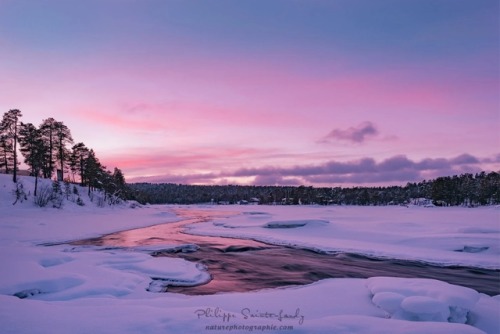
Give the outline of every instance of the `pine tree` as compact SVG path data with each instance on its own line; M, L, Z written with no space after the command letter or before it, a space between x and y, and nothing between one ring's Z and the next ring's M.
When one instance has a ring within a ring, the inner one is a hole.
M126 183L125 178L123 173L119 168L115 167L114 170L112 177L113 181L119 196L124 196L124 194L126 190Z
M25 159L25 163L29 166L30 174L31 176L35 176L35 181L34 196L37 196L38 177L44 166L44 159L46 156L46 148L43 141L41 131L32 124L30 123L25 124L21 123L19 131L19 141L21 148L20 150Z
M54 125L55 135L56 141L55 146L55 150L59 164L61 172L61 179L64 179L64 170L66 165L66 161L69 159L70 151L66 148L66 144L73 144L73 139L70 132L69 128L62 122L55 122Z
M54 118L49 118L44 120L40 126L40 129L44 144L46 148L47 153L44 159L43 174L44 178L51 178L54 170L54 166L55 162L54 160L55 132L55 124L56 122Z
M63 194L61 186L59 181L55 180L52 184L52 189L51 200L54 208L61 208L63 203Z
M0 133L7 136L7 138L12 140L13 144L13 182L17 182L18 159L17 152L18 132L19 124L19 120L22 116L21 110L16 109L12 109L5 113L4 112L3 118L0 124Z
M29 166L30 176L36 176L36 170L35 166L38 162L38 158L36 155L36 150L37 142L41 139L39 131L36 128L32 123L25 123L27 124L21 122L19 130L19 138L20 150L25 159L24 162Z
M99 181L100 181L102 188L104 191L104 197L110 199L110 201L112 197L115 197L117 190L116 185L114 181L113 176L110 171L105 170L101 173Z
M102 188L102 183L101 178L104 172L104 168L101 164L96 156L94 150L90 149L88 156L85 161L85 174L87 182L88 188L89 197L93 188Z
M86 173L85 167L86 165L86 161L89 155L89 150L84 144L80 142L73 146L71 152L69 159L70 169L73 174L78 174L80 177L80 184L85 187L87 178Z
M11 139L5 134L0 134L0 170L4 169L6 174L10 174L9 173L11 169L13 170L14 165L13 148L13 143Z

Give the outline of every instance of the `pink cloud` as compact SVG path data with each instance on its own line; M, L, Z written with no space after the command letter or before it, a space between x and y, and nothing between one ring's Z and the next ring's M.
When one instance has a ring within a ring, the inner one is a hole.
M319 142L326 143L336 140L343 140L350 141L356 143L360 143L364 142L367 137L377 136L378 131L374 124L370 122L364 122L355 127L350 127L347 129L335 129L321 139Z

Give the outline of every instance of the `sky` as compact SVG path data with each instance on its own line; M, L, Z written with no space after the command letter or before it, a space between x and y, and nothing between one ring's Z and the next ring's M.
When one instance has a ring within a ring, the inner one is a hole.
M183 0L0 0L0 113L17 107L24 115L22 121L38 124L50 116L70 127L75 141L94 149L101 162L110 169L117 167L123 170L128 182L166 182L196 184L308 185L317 186L392 185L469 172L500 171L499 1L481 0L216 0L197 1Z

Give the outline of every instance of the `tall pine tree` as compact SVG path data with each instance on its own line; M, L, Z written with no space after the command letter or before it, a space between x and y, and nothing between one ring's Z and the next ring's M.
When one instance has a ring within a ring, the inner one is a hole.
M54 118L49 118L44 120L40 126L41 135L47 152L44 158L43 167L43 174L44 178L51 178L54 171L55 159L54 161L55 143L56 140L55 135L55 124L56 122Z
M28 165L31 176L35 176L35 181L34 196L37 195L38 178L44 166L44 160L46 156L47 149L43 141L41 131L32 124L30 123L25 124L21 123L19 134L19 142L21 147L20 150L25 159L25 163Z
M89 150L82 142L75 144L72 148L69 160L70 164L70 169L73 174L78 174L80 177L80 184L85 187L87 178L86 173L86 161L89 155Z
M19 130L19 141L21 154L24 156L25 160L24 162L29 166L30 176L35 176L37 170L33 167L39 164L39 157L36 156L37 144L41 139L40 133L38 129L31 123L23 123L21 122Z
M13 170L14 166L14 156L13 141L5 134L0 134L0 170L4 170L6 174L9 174L10 170Z
M68 127L62 122L55 122L54 126L56 142L55 145L55 150L61 173L61 179L64 179L64 170L66 166L66 162L69 160L70 152L65 145L73 143L73 139L70 131Z
M4 135L9 139L12 140L13 146L13 182L17 182L18 159L17 152L18 135L20 119L22 115L21 111L17 109L12 109L5 113L4 112L3 118L0 124L0 133Z
M90 197L91 190L95 188L102 188L102 177L104 172L105 174L104 168L101 164L99 160L96 156L94 150L90 149L87 159L85 161L85 172L88 188L88 193Z

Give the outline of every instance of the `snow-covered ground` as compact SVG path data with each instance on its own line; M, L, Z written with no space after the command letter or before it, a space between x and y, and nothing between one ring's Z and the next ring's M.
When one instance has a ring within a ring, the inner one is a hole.
M393 278L347 279L329 279L305 286L246 293L233 293L196 297L170 293L154 293L154 279L180 282L186 284L205 281L209 276L201 266L176 258L153 258L143 249L99 249L64 245L47 247L39 244L91 237L114 231L178 220L174 206L153 206L133 209L125 206L99 208L88 200L81 188L80 193L86 205L82 207L66 200L62 209L34 207L31 196L27 201L13 205L11 176L0 175L0 260L3 268L0 277L0 332L5 333L244 333L252 332L289 333L497 333L500 329L500 296L490 297L470 289L434 280ZM499 268L500 221L498 208L419 208L386 207L378 208L348 207L281 207L239 206L223 207L189 206L182 209L241 212L229 218L222 218L193 226L190 232L204 234L247 237L283 244L293 244L330 251L345 250L380 256L415 259L446 264L462 264L490 268ZM20 177L28 193L32 188L32 178Z

